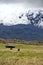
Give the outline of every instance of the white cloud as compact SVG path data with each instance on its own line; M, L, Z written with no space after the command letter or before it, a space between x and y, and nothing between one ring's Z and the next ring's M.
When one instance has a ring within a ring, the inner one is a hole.
M22 23L22 21L18 19L19 15L20 15L26 11L26 9L24 9L23 4L10 4L8 5L4 4L2 5L1 3L0 8L0 23L9 24L15 24ZM24 21L24 23L25 23L25 22Z
M30 21L28 21L25 15L25 12L26 14L28 10L32 10L28 13L31 13L31 11L36 13L34 13L34 18L36 14L39 9L40 8L36 9L38 8L26 8L26 10L24 6L23 5L25 4L7 4L9 5L5 4L0 4L0 23L3 23L5 25L10 25L23 24L30 24ZM19 15L23 14L22 13L24 14L22 18L20 19L19 20ZM39 26L41 26L42 25L43 27L43 23L41 22ZM37 11L34 10L38 9L37 10ZM43 8L42 9L43 11Z

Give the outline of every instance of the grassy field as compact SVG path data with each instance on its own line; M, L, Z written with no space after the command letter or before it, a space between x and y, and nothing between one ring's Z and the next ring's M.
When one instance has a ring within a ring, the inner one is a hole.
M35 46L37 45L33 45L19 44L14 44L15 46L16 47L12 50L5 48L6 44L0 44L0 65L43 65L43 45L39 46L41 45ZM18 51L18 48L20 48L20 51Z

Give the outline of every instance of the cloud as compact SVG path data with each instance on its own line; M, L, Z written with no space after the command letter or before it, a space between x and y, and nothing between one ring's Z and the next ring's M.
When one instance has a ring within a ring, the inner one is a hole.
M25 2L30 3L35 3L33 4L38 3L42 4L43 2L43 0L0 0L1 3L18 3L23 2L21 3Z
M43 0L27 0L27 2L26 7L30 7L28 6L35 8L43 8Z
M43 8L43 0L0 0L0 4L4 4L2 3L6 4L10 4L21 3L26 4L23 6L28 7L32 7L36 8L34 7L39 8L37 7L42 8Z
M27 0L0 0L1 3L18 3L26 1Z

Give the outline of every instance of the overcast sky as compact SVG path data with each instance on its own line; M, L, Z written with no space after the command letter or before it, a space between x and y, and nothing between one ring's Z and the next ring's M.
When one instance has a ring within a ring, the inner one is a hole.
M23 3L25 7L30 7L33 8L31 7L36 8L34 7L39 8L43 8L43 0L0 0L0 4L12 4L19 3Z

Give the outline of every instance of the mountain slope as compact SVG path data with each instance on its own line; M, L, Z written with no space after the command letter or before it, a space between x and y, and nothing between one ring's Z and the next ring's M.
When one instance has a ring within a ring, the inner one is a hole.
M4 23L1 23L0 26L0 38L7 38L16 39L29 40L43 40L43 11L41 10L40 10L36 12L37 11L33 12L27 11L29 12L25 13L25 16L23 13L20 17L19 15L19 21L17 18L18 22L17 20L16 24L8 25L4 25ZM16 21L12 22L15 23L15 22Z
M5 26L2 24L0 24L0 38L7 38L16 39L29 40L43 40L43 29L37 27L31 24L26 25L22 24L16 25L12 26L14 25L10 26Z

